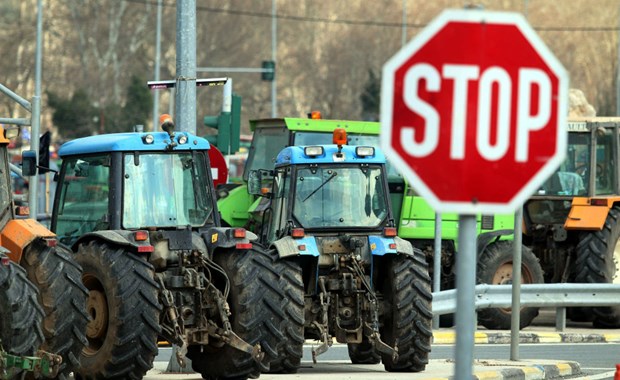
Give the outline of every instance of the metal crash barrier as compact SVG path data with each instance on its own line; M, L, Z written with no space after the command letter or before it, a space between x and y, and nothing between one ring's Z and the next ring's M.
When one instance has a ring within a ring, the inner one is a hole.
M527 284L521 285L520 306L556 308L556 331L564 331L566 324L566 307L581 307L614 306L620 305L620 284L564 283L554 284ZM493 285L481 284L475 286L475 309L496 308L510 308L512 304L512 285ZM432 309L434 315L441 315L455 313L456 309L456 289L452 289L433 293Z

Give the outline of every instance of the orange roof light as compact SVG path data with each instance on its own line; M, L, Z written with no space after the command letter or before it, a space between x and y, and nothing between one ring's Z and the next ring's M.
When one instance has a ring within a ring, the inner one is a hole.
M345 129L340 128L336 128L333 132L333 144L340 145L338 146L345 145L346 145L347 142L347 138Z
M311 111L309 115L310 119L322 119L322 116L320 111Z

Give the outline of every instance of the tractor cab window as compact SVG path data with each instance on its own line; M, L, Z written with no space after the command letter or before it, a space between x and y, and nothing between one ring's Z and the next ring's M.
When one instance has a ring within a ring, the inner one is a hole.
M364 166L334 167L326 166L324 167L300 167L297 171L295 185L295 198L293 208L293 215L304 228L318 228L325 227L329 228L352 227L378 227L388 214L388 201L383 186L382 172L379 166Z
M271 169L274 167L277 154L288 145L289 139L289 132L285 126L280 128L257 128L254 133L244 172L244 180L247 181L249 172L253 170L266 169Z
M10 186L9 181L11 181L11 175L8 169L8 153L5 148L2 153L2 170L5 172L0 183L0 211L2 215L3 222L6 218L7 210L9 210L11 205Z
M273 190L273 218L272 216L273 223L269 223L268 241L272 241L279 237L278 235L283 232L283 230L286 226L288 218L289 202L289 198L288 196L290 188L290 183L289 178L291 170L292 169L289 167L278 169L274 178L272 192Z
M110 157L106 155L73 158L64 159L62 174L64 178L58 183L64 184L60 190L60 197L56 212L55 231L62 243L71 244L80 236L85 233L107 228L109 220L108 213L108 202Z
M592 136L591 132L577 133L568 133L568 147L566 159L541 187L537 194L555 196L585 196L591 193L591 178L594 182L594 195L604 195L613 194L615 168L612 167L614 161L613 156L613 140L611 130L604 130L602 127L597 135L595 151L592 155Z
M150 227L179 227L188 226L199 227L204 225L212 216L213 207L209 190L210 179L207 174L207 164L204 153L176 153L170 154L151 153L138 155L126 154L124 158L123 215L122 225L126 229L132 229Z

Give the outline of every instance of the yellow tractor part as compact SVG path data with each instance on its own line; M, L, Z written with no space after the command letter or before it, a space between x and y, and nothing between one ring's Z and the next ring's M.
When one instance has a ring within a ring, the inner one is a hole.
M603 227L608 215L609 211L616 202L620 202L620 197L593 198L575 197L572 201L571 209L563 227L567 230L601 230Z
M15 219L9 221L0 233L0 245L6 248L11 252L7 254L13 262L20 262L23 251L31 242L37 238L55 238L56 235L35 220L31 219Z

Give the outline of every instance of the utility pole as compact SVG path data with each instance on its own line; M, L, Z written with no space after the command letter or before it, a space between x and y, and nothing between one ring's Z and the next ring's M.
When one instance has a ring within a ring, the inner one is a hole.
M180 0L177 2L176 47L177 54L176 61L176 92L175 97L176 113L176 124L180 130L196 134L196 4L195 0Z
M155 65L154 80L159 82L160 78L160 65L161 43L161 30L162 8L162 0L158 0L157 11L156 34L156 42ZM153 131L156 131L158 126L159 120L159 95L158 91L153 91Z
M277 40L277 29L276 6L276 0L272 0L272 60L275 64L276 60ZM277 116L277 107L276 84L276 79L274 75L271 86L272 110L271 116L274 118Z

